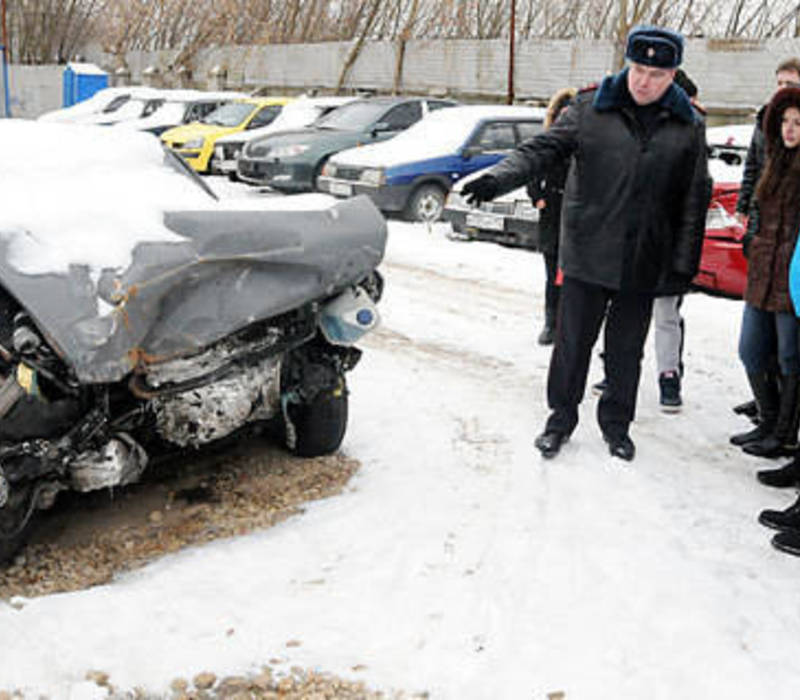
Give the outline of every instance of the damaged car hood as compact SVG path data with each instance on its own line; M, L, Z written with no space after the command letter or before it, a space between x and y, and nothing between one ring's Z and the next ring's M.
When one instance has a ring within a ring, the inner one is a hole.
M198 352L201 348L243 327L335 293L367 276L382 260L386 242L386 221L365 196L339 202L320 195L308 195L306 200L294 198L283 207L277 198L263 204L259 201L218 203L196 183L191 183L202 195L193 194L174 202L154 203L152 197L138 207L138 192L126 180L128 207L118 212L120 229L138 217L143 228L159 222L149 235L128 237L124 256L106 256L116 264L104 264L103 247L113 248L116 232L109 206L82 200L66 205L85 211L100 208L99 220L86 221L93 235L71 239L87 247L83 252L66 248L61 260L40 262L31 251L52 256L57 240L52 233L53 247L45 234L49 222L38 222L34 211L17 206L5 218L0 212L0 282L27 310L55 350L71 365L82 382L107 382L121 380L139 361L153 362ZM176 166L150 136L143 136L142 147L147 153L146 183L149 193L160 184L153 181L156 164L174 178ZM40 200L47 200L46 176L30 183ZM90 137L93 149L110 147L106 135L92 133ZM73 178L82 178L80 158L70 163ZM16 183L5 172L0 185ZM5 129L0 124L0 148ZM142 219L142 206L151 208ZM64 220L79 228L65 213Z

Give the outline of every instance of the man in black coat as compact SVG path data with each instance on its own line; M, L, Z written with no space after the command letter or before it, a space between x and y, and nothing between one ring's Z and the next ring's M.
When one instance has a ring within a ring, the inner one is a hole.
M630 461L636 451L628 433L635 411L643 346L650 322L654 296L682 294L698 270L709 191L705 128L684 92L672 84L675 72L682 59L683 37L668 29L642 26L630 31L626 51L629 65L594 88L581 91L565 114L548 130L527 141L484 176L465 185L463 192L472 203L490 200L529 181L555 163L572 157L564 198L559 262L564 275L547 390L551 414L535 445L546 458L557 454L576 426L593 347L605 316L605 366L608 386L598 403L598 421L611 454Z

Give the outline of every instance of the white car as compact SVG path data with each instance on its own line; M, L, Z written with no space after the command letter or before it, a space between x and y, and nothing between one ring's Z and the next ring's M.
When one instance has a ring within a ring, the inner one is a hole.
M230 177L235 178L238 158L245 144L252 140L277 132L307 127L320 117L355 98L338 96L322 97L302 97L286 104L274 121L263 127L240 133L231 134L217 140L210 167L213 172L226 174Z
M539 211L533 204L525 187L521 187L475 207L468 204L462 196L461 192L464 185L486 173L487 168L476 172L460 181L453 187L446 200L442 218L450 222L453 232L452 238L467 240L483 240L492 241L511 246L533 249L538 249L539 237Z
M115 126L121 128L137 130L159 135L168 129L177 126L200 120L218 107L235 99L247 97L246 93L227 91L208 92L197 90L164 90L162 96L164 101L153 111L146 116L118 122Z
M115 120L122 115L128 115L137 109L130 110L130 106L123 110L133 100L139 111L133 116L139 116L142 109L142 100L151 100L159 97L160 92L150 87L140 86L127 86L125 87L112 87L101 89L87 99L68 107L51 111L39 116L37 121L50 122L79 123L98 123Z

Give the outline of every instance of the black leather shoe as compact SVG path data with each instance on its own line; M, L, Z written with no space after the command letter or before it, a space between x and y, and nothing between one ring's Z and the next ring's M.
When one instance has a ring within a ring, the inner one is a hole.
M634 460L635 455L635 445L628 435L617 437L612 437L604 434L605 441L609 444L609 451L612 456L628 461Z
M776 534L771 541L772 546L781 551L787 553L797 556L800 556L800 533L793 531L783 531Z
M773 426L766 426L758 425L751 430L732 435L729 440L731 444L741 447L751 442L755 442L763 440L771 434Z
M758 517L759 522L768 527L779 530L792 531L800 533L800 497L795 503L783 511L773 510L765 510L760 513Z
M545 326L540 333L537 340L538 344L545 346L554 344L555 336L555 329L550 326Z
M545 431L536 438L534 443L535 447L539 450L544 458L551 458L558 454L561 448L562 444L568 440L569 436L563 433L556 431Z
M765 485L777 488L786 488L800 486L800 466L796 460L793 461L778 469L759 470L756 475L759 482Z

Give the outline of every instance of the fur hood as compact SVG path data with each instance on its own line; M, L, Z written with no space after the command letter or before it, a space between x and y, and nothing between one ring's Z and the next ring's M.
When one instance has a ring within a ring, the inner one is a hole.
M766 108L762 124L768 153L779 152L783 146L781 131L782 114L789 107L794 107L800 109L800 87L785 87L778 91L772 98Z
M631 100L627 86L628 67L618 73L605 77L595 95L593 103L596 110L601 111L617 110L629 105ZM660 100L660 104L677 118L687 123L691 123L698 119L688 96L673 83L669 87Z
M544 121L544 128L547 129L551 126L558 116L563 108L574 98L577 93L577 89L573 87L569 87L561 89L554 93L547 104L546 113Z

